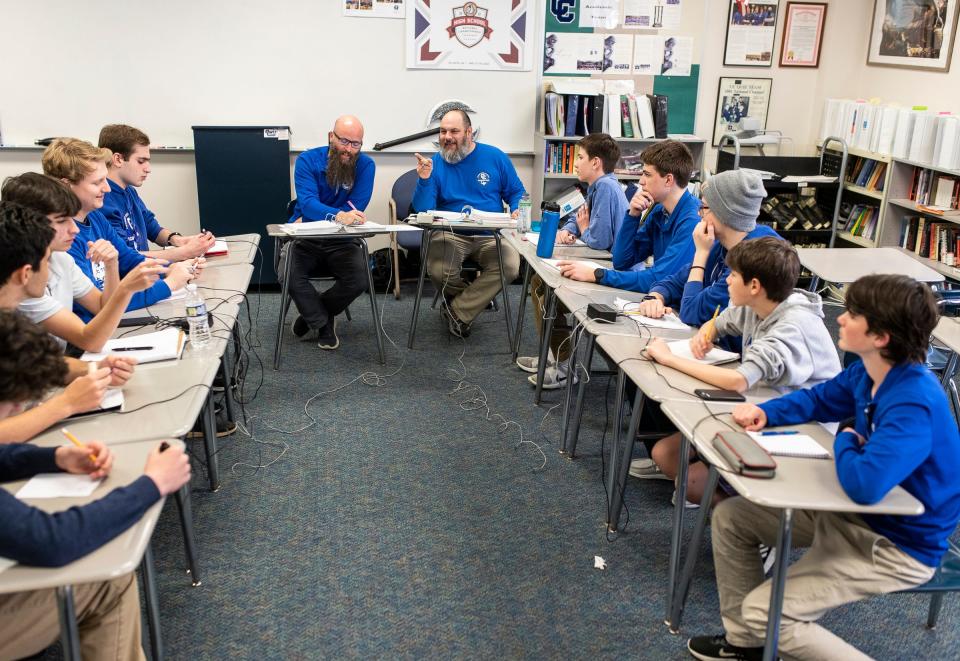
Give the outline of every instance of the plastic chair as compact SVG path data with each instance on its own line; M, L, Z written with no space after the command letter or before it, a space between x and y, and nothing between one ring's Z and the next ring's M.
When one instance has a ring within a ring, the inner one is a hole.
M901 592L905 594L931 594L931 598L926 627L931 629L935 628L942 608L944 597L947 592L960 592L960 549L951 541L938 569L931 580L924 584Z
M413 196L417 181L417 172L415 168L403 174L394 182L388 204L389 213L388 217L390 224L396 224L402 221L410 214ZM390 234L390 247L392 255L393 283L395 299L400 300L399 263L399 252L401 248L408 254L413 251L419 254L421 239L418 232L396 232Z

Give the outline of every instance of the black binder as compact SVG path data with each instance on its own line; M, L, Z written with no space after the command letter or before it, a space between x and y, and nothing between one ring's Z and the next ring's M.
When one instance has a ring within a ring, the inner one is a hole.
M652 95L651 99L653 114L655 133L654 137L658 139L666 139L668 136L668 97L660 95Z

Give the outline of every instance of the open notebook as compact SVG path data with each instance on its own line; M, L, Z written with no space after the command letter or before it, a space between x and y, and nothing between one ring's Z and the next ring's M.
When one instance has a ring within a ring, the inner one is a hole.
M367 221L362 224L353 226L347 226L331 221L325 220L318 221L295 223L288 223L281 226L285 233L295 236L303 236L320 235L342 233L350 233L350 227L354 227L358 230L381 230L385 229L383 225L372 221Z
M684 358L708 365L713 365L735 361L739 359L740 354L724 350L717 347L712 348L701 361L694 357L690 349L688 340L677 340L667 343L672 353L680 357Z
M101 352L86 352L81 356L81 360L88 361L100 361L108 355L113 354L136 359L141 364L179 358L184 346L185 337L183 331L177 328L168 328L162 330L138 335L108 340Z
M804 434L785 434L757 432L746 432L770 454L776 456L827 459L831 458L830 452L824 448L813 438Z

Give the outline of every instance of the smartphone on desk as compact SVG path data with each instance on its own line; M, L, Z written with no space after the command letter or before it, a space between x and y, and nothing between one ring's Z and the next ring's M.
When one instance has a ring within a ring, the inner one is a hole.
M746 400L744 396L736 391L720 389L695 389L694 394L704 401L713 402L745 402Z

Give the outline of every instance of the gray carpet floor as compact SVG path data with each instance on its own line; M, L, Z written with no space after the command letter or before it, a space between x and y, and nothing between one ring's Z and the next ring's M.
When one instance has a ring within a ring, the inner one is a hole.
M202 568L202 586L193 588L184 572L182 539L173 502L167 504L154 537L165 643L169 658L307 659L322 658L597 658L686 659L685 636L721 631L709 544L703 546L680 637L669 634L664 624L672 486L665 482L629 482L627 530L611 540L605 535L601 453L608 399L612 408L610 377L596 376L590 384L578 459L568 460L557 453L560 392L547 393L543 406L535 407L526 375L511 364L501 315L485 312L467 342L449 337L436 312L424 308L414 350L405 349L413 289L406 285L402 300L382 296L384 326L397 346L388 345L386 366L379 365L367 299L355 301L352 322L340 322L341 349L330 353L293 337L287 327L281 370L271 369L279 294L249 295L254 324L244 397L250 398L263 375L257 397L247 405L248 429L222 441L220 456L223 486L216 494L207 491L202 467L195 461L193 504ZM956 598L949 596L937 631L925 630L926 597L893 595L840 609L824 617L824 624L876 658L954 658L960 642ZM530 307L522 353L533 353ZM606 570L594 569L594 556L606 559ZM510 287L515 306L520 287Z

